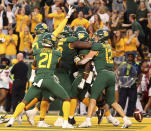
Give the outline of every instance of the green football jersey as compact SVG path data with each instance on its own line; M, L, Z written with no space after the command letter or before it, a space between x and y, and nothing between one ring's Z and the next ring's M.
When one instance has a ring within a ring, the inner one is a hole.
M77 53L76 49L70 47L70 43L71 43L77 40L77 38L72 36L65 38L60 40L57 46L57 50L59 50L62 54L61 63L61 67L68 70L72 70L72 69L74 66L74 56L78 55L77 54Z
M112 71L113 69L113 65L114 67L112 57L111 48L110 44L102 43L98 43L94 42L91 48L91 50L97 51L98 53L94 58L94 60L93 58L95 65L97 73L98 72L102 70L107 70Z
M43 48L42 42L42 38L44 35L44 33L40 35L38 35L37 40L36 39L32 45L32 48L33 52L37 50L38 49Z
M37 70L36 75L37 76L41 78L47 78L52 75L53 75L56 68L56 64L57 64L60 57L62 56L60 52L56 50L50 50L50 48L41 48L43 49L39 49L34 52L35 59L36 63Z

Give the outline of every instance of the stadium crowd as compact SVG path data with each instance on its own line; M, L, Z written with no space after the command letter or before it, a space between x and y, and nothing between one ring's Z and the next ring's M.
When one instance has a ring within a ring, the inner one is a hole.
M0 11L0 58L1 62L0 71L0 112L11 112L11 108L15 109L18 103L22 101L27 84L18 85L12 81L19 80L26 82L30 78L31 68L27 69L21 72L22 75L18 77L14 76L16 71L27 67L23 63L23 58L17 53L23 53L28 65L30 66L29 61L33 61L32 50L32 45L36 36L35 33L35 29L36 25L43 22L47 24L49 32L53 32L59 26L66 16L69 6L72 5L75 11L68 21L68 24L73 30L79 26L85 27L89 35L89 39L93 38L95 32L99 29L108 30L110 37L109 42L112 48L112 57L114 61L114 70L117 78L116 87L116 100L126 112L126 116L133 116L133 111L137 108L145 114L143 115L149 115L149 109L151 105L151 65L150 61L151 53L151 1L147 0L1 0ZM21 61L21 67L15 65ZM13 66L17 67L14 70Z

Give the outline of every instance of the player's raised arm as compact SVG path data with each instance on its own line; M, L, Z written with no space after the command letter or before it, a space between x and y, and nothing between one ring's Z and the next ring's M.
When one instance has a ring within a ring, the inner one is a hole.
M67 22L70 17L74 11L74 9L70 6L69 5L69 10L66 16L66 17L57 28L52 34L54 35L54 38L52 39L56 39L56 38L63 30L66 25Z

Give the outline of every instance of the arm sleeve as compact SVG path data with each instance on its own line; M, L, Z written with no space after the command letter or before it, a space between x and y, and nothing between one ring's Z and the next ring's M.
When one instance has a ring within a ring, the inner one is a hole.
M50 13L49 15L48 13L48 18L52 18L55 17L56 13Z
M57 37L63 30L68 20L66 17L59 25L56 30L52 33L54 36L55 37Z
M74 48L83 49L90 49L92 47L92 43L88 42L76 41L72 43L72 44Z
M49 15L48 13L48 18L56 18L65 17L65 14L63 13L59 14L55 13L50 13Z
M103 46L101 44L93 43L92 48L91 46L91 50L95 51L99 51L101 49L99 48Z

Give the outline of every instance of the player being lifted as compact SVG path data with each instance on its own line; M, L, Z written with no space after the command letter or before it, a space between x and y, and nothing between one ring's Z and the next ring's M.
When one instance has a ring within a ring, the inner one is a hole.
M111 47L109 43L107 42L109 34L108 35L108 31L104 30L98 30L95 34L95 41L92 46L90 51L83 59L78 62L78 65L82 65L93 59L96 69L97 74L96 79L93 83L93 85L91 89L90 103L88 107L88 114L85 121L81 124L80 123L79 127L91 127L91 119L93 111L96 105L96 101L100 95L101 95L103 90L105 90L105 96L106 102L109 106L110 105L120 114L124 121L123 128L127 128L127 127L131 126L131 122L125 115L123 110L118 103L115 102L115 76L113 70L113 62L111 54Z

